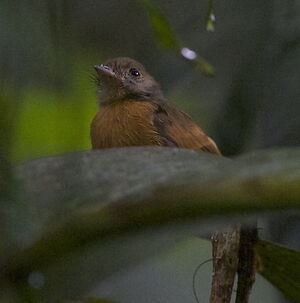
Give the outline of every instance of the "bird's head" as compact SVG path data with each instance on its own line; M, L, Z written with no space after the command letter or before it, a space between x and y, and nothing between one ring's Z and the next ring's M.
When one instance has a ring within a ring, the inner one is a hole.
M100 100L100 104L110 104L126 100L152 101L156 102L160 102L164 100L160 87L156 81L148 74L142 64L132 59L124 57L111 59L100 65L95 65L95 69L97 73L97 80Z

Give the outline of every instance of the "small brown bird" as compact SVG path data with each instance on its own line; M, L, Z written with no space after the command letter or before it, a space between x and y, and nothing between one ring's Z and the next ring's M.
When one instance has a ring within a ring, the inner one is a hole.
M141 64L134 60L129 58L122 57L109 60L104 64L95 66L99 89L100 109L94 118L91 124L91 140L93 149L97 149L114 147L154 145L185 148L208 152L216 154L221 154L214 141L203 132L201 128L197 126L187 114L169 105L166 101L157 82L149 75Z

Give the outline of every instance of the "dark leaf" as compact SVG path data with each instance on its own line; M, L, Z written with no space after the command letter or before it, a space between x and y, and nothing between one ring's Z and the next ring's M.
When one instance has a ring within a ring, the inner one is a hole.
M173 148L145 147L125 148L81 152L35 160L16 169L16 179L24 186L20 192L20 200L25 201L30 215L26 229L16 224L16 234L19 238L24 237L18 253L8 259L1 271L4 275L3 279L15 285L26 285L32 275L39 276L47 282L38 292L50 302L68 294L81 293L95 283L127 266L133 265L169 246L173 241L194 235L199 235L199 231L212 231L226 222L232 224L232 216L228 220L228 215L237 215L236 220L243 221L248 218L245 214L252 215L257 214L262 215L267 211L299 208L300 184L300 149L293 149L270 151L261 151L231 160L211 154ZM207 220L217 215L219 219Z
M260 258L261 263L260 274L268 280L282 292L288 300L295 303L300 302L300 252L294 251L270 242L259 240L256 246L256 250Z

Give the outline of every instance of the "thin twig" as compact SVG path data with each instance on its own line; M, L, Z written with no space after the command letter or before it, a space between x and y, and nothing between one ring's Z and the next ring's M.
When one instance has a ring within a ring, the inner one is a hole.
M193 293L195 298L197 302L198 303L200 303L200 301L197 294L196 287L196 278L197 274L201 267L207 263L212 261L214 259L209 259L205 261L198 265L195 270L193 276Z

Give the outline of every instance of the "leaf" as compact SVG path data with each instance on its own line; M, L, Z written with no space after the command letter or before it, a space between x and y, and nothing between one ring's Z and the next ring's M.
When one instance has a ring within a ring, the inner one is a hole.
M300 252L294 251L270 242L266 241L259 240L256 246L256 250L260 258L260 274L269 281L275 286L284 294L286 298L292 302L300 302L300 280L299 276L300 270Z
M196 58L192 60L188 60L188 62L194 66L194 68L198 69L200 71L205 75L209 77L211 77L215 75L215 70L214 66L209 63L204 59L201 57L197 55L197 57Z
M215 26L214 25L215 21L214 6L215 5L214 0L209 0L209 5L207 17L206 23L206 27L207 31L209 31L213 32L215 30Z
M181 48L181 43L171 28L168 20L159 8L150 1L148 0L138 0L143 6L149 15L154 32L155 38L158 44L162 47L179 53Z
M242 221L248 218L244 214L261 214L278 209L300 208L300 148L270 151L261 151L231 160L210 154L172 148L152 147L133 147L126 148L79 152L36 160L18 167L15 171L16 181L19 185L19 199L28 209L22 212L28 221L25 229L14 221L14 203L8 217L15 226L16 237L24 239L19 245L19 251L10 257L5 263L2 272L4 280L8 280L15 285L27 285L31 273L39 273L47 282L43 288L37 291L50 302L64 296L82 292L98 281L128 266L132 266L183 238L211 231L224 222L232 224L232 216L228 220L228 215L243 214L242 218L237 215L236 220ZM217 215L218 219L207 221Z
M126 148L79 152L39 159L18 167L15 172L18 181L22 186L20 193L21 199L27 201L32 211L39 210L39 216L31 215L31 220L35 227L34 234L27 234L25 238L38 238L42 233L55 229L75 215L79 215L93 213L98 216L97 212L108 207L135 208L138 204L138 212L148 214L150 222L152 215L157 212L156 221L170 219L177 216L190 218L213 214L238 213L244 209L249 212L279 209L283 207L299 207L300 158L300 149L292 149L258 152L237 158L233 161L206 153L200 153L190 150L156 147L133 147ZM57 218L53 223L52 217Z

